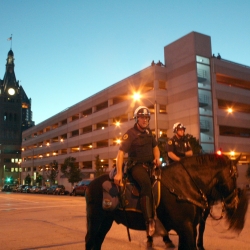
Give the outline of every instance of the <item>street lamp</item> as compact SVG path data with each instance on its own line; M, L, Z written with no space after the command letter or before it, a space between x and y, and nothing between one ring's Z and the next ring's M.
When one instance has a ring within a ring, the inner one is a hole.
M156 97L156 93L154 90L154 103L152 102L148 99L147 100L153 104L154 108L154 120L155 132L156 140L158 141L158 115L157 104ZM139 101L141 98L141 94L139 92L135 92L133 95L134 102L135 101Z

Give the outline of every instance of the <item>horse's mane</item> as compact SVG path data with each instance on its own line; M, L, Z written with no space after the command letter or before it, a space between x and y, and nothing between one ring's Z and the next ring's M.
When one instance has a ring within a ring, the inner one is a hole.
M180 199L192 201L192 203L199 204L197 205L202 206L204 201L200 192L201 189L206 195L211 194L214 183L215 177L224 169L230 167L229 160L228 156L213 154L206 154L202 155L196 155L189 157L184 158L179 162L175 162L164 168L162 168L162 184L166 187Z
M167 171L164 169L169 169L174 168L180 164L185 166L186 168L191 169L196 169L196 170L209 167L211 169L215 167L218 168L216 169L225 167L228 165L229 159L228 157L224 155L210 154L203 154L201 155L194 155L190 157L188 157L182 158L180 162L174 162L168 166L164 168L163 167L163 171Z

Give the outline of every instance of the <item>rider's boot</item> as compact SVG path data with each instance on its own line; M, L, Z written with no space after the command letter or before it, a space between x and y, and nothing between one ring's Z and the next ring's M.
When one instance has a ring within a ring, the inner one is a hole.
M143 215L145 220L146 226L147 235L150 236L152 236L154 234L155 230L155 222L153 216L153 211L152 204L149 197L147 196L142 196L140 199L140 203Z

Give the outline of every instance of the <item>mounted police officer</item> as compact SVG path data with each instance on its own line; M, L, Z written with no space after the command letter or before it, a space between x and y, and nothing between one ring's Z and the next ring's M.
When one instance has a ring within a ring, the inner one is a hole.
M149 174L149 170L155 166L160 166L160 152L155 139L149 127L150 116L150 112L148 108L144 106L140 106L135 110L134 115L135 123L133 127L126 132L123 136L123 140L120 146L117 157L117 173L114 178L114 182L118 185L122 185L122 166L125 153L128 153L128 168L133 178L139 186L140 198L140 203L142 211L144 217L148 236L152 236L155 231L155 224L154 217L153 200L151 182Z
M193 152L189 143L185 136L185 130L186 128L182 123L178 122L173 125L173 132L175 135L170 139L168 141L166 145L166 150L168 154L169 163L175 162L176 161L180 161L181 158L187 156L192 156ZM169 235L164 235L163 240L167 248L174 248L175 246L172 242L169 237ZM148 237L147 241L147 245L148 247L152 247L153 243L153 237Z
M175 161L180 161L181 158L187 156L192 156L193 154L192 148L191 148L190 144L185 136L185 132L186 128L182 123L178 122L173 125L173 133L175 133L175 135L170 139L168 141L166 145L166 150L168 154L169 159L169 163L171 163Z

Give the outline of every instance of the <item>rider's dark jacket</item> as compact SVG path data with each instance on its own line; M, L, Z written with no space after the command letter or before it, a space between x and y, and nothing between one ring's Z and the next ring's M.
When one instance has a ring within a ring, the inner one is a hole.
M175 135L170 139L169 139L166 145L166 152L172 152L179 157L185 157L185 152L192 150L189 143L188 142L187 138L184 136L180 138L179 138ZM169 156L169 163L175 162L172 160Z
M145 163L154 161L153 148L158 145L155 139L155 138L152 134L152 133L148 127L145 131L141 131L137 128L137 124L135 124L133 128L129 129L123 136L123 140L121 144L119 149L124 152L129 154L128 155L128 161L133 161L139 163Z

